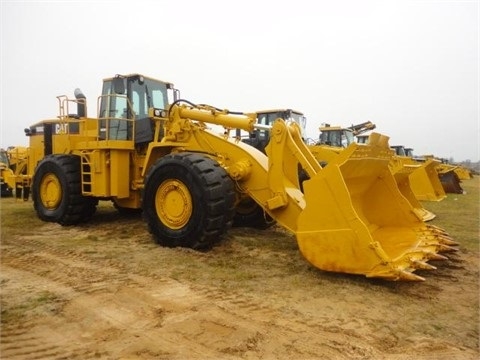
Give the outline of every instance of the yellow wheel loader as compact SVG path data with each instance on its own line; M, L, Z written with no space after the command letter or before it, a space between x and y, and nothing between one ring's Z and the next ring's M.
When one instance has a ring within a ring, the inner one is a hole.
M1 197L9 197L13 196L13 190L15 182L14 177L14 173L10 168L8 156L6 150L0 148L0 193Z
M269 142L264 153L230 135L230 131L238 128L250 132L257 127L255 113L235 113L205 105L196 105L179 98L179 93L172 84L136 74L105 79L98 103L98 118L87 117L85 96L77 89L75 101L64 96L58 97L60 114L57 118L41 121L31 126L26 132L30 139L28 166L34 208L40 219L66 225L73 225L90 219L99 200L113 201L119 208L142 209L148 227L154 238L161 245L207 249L219 240L232 224L237 205L247 198L255 202L278 224L295 235L301 252L312 265L322 270L355 274L392 280L425 280L414 272L420 269L434 269L427 261L446 258L440 252L454 251L456 244L442 230L427 225L416 216L408 202L400 193L388 168L389 150L384 138L379 135L373 142L374 146L352 144L323 169L304 143L298 124L278 119L271 125ZM308 175L300 191L297 169L300 165ZM226 130L221 135L210 128L210 124L222 125ZM77 104L77 113L70 113L69 106L72 102Z
M24 146L9 146L6 151L9 161L9 165L12 170L16 175L25 174L27 170L28 148Z
M29 186L30 179L27 174L28 156L28 148L24 146L9 146L6 151L9 163L9 166L13 174L10 179L10 186L15 187L15 194L17 199L28 200L30 187Z

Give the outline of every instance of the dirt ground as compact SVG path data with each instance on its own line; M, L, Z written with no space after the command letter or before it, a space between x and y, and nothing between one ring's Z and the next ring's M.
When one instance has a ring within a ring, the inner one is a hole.
M2 227L0 272L2 312L0 359L314 359L479 359L478 323L479 253L462 250L437 265L439 269L421 273L428 280L420 283L395 283L344 274L327 273L311 267L298 252L294 237L277 227L266 230L232 229L224 241L209 252L201 253L184 249L163 248L153 242L140 216L122 217L111 207L100 208L91 223L75 227L63 227L36 219L31 203L16 202L11 198L2 200L2 217L27 217L17 232Z

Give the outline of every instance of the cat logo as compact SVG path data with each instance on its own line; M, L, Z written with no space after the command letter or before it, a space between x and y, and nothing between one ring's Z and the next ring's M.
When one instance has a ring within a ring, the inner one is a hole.
M55 125L55 134L64 134L68 133L68 123L60 123Z

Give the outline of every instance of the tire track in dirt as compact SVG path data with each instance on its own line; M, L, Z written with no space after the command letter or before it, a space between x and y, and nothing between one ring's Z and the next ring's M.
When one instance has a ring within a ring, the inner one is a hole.
M21 304L29 302L32 294L39 298L46 290L53 299L29 312L27 317L4 323L3 318L0 349L2 359L79 359L94 358L117 359L196 359L215 358L228 359L293 358L310 359L316 358L355 359L382 358L385 353L378 341L385 338L359 331L365 325L360 319L331 315L328 310L318 311L325 304L316 299L302 300L303 308L265 298L260 294L241 293L242 289L230 291L181 282L143 270L115 255L134 251L143 259L154 263L158 260L152 253L152 243L133 240L123 242L105 241L72 248L56 243L54 237L35 235L2 240L1 284L3 293L18 295ZM72 238L84 238L81 228L60 228ZM438 344L423 343L424 347L435 348ZM53 229L56 225L47 224L43 230ZM454 348L451 354L459 353Z
M42 242L41 237L36 236L18 241L5 241L2 245L2 272L6 278L15 279L15 271L22 272L22 282L29 288L39 291L46 289L57 297L58 308L56 314L42 314L27 322L20 322L15 326L7 325L2 332L2 358L18 358L23 356L56 359L86 355L83 349L92 349L93 354L105 353L113 358L134 354L144 354L143 350L148 349L150 356L207 357L238 358L260 356L264 354L289 354L301 358L317 357L319 349L323 349L323 354L343 358L350 348L356 353L371 354L373 349L361 345L363 339L356 339L355 334L343 335L339 339L338 328L323 328L301 314L275 307L268 303L234 293L227 294L215 288L190 287L168 278L159 279L128 272L123 263L104 257L94 257L69 249L64 249ZM184 352L178 349L179 338L186 345ZM74 342L79 333L83 344L79 346ZM312 332L312 327L316 337L302 335ZM48 334L48 340L41 333Z
M311 316L293 309L271 304L266 299L262 301L254 298L239 294L219 294L216 289L197 288L197 292L204 293L207 298L214 298L216 306L237 319L237 324L240 318L246 324L252 322L256 324L261 338L267 335L278 340L283 349L277 349L270 348L267 353L274 353L278 350L278 356L282 358L281 354L290 353L293 357L308 358L319 358L318 350L322 349L322 357L341 359L367 358L375 354L375 349L367 344L366 339L352 330L347 330L328 317L322 318L318 316Z

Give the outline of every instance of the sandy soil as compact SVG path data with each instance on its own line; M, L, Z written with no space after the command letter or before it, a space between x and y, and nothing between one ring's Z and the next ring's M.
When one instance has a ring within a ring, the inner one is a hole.
M295 248L294 238L276 227L263 231L232 228L226 239L208 253L199 253L183 249L162 248L154 244L140 217L122 218L114 210L100 209L92 223L78 227L62 227L56 224L43 223L36 219L30 204L18 204L32 212L31 224L20 233L1 237L1 285L2 319L0 354L2 359L327 359L479 359L478 322L478 254L462 251L426 275L425 283L393 283L342 274L326 273L310 267ZM2 199L5 205L16 200ZM15 213L4 212L6 217Z

